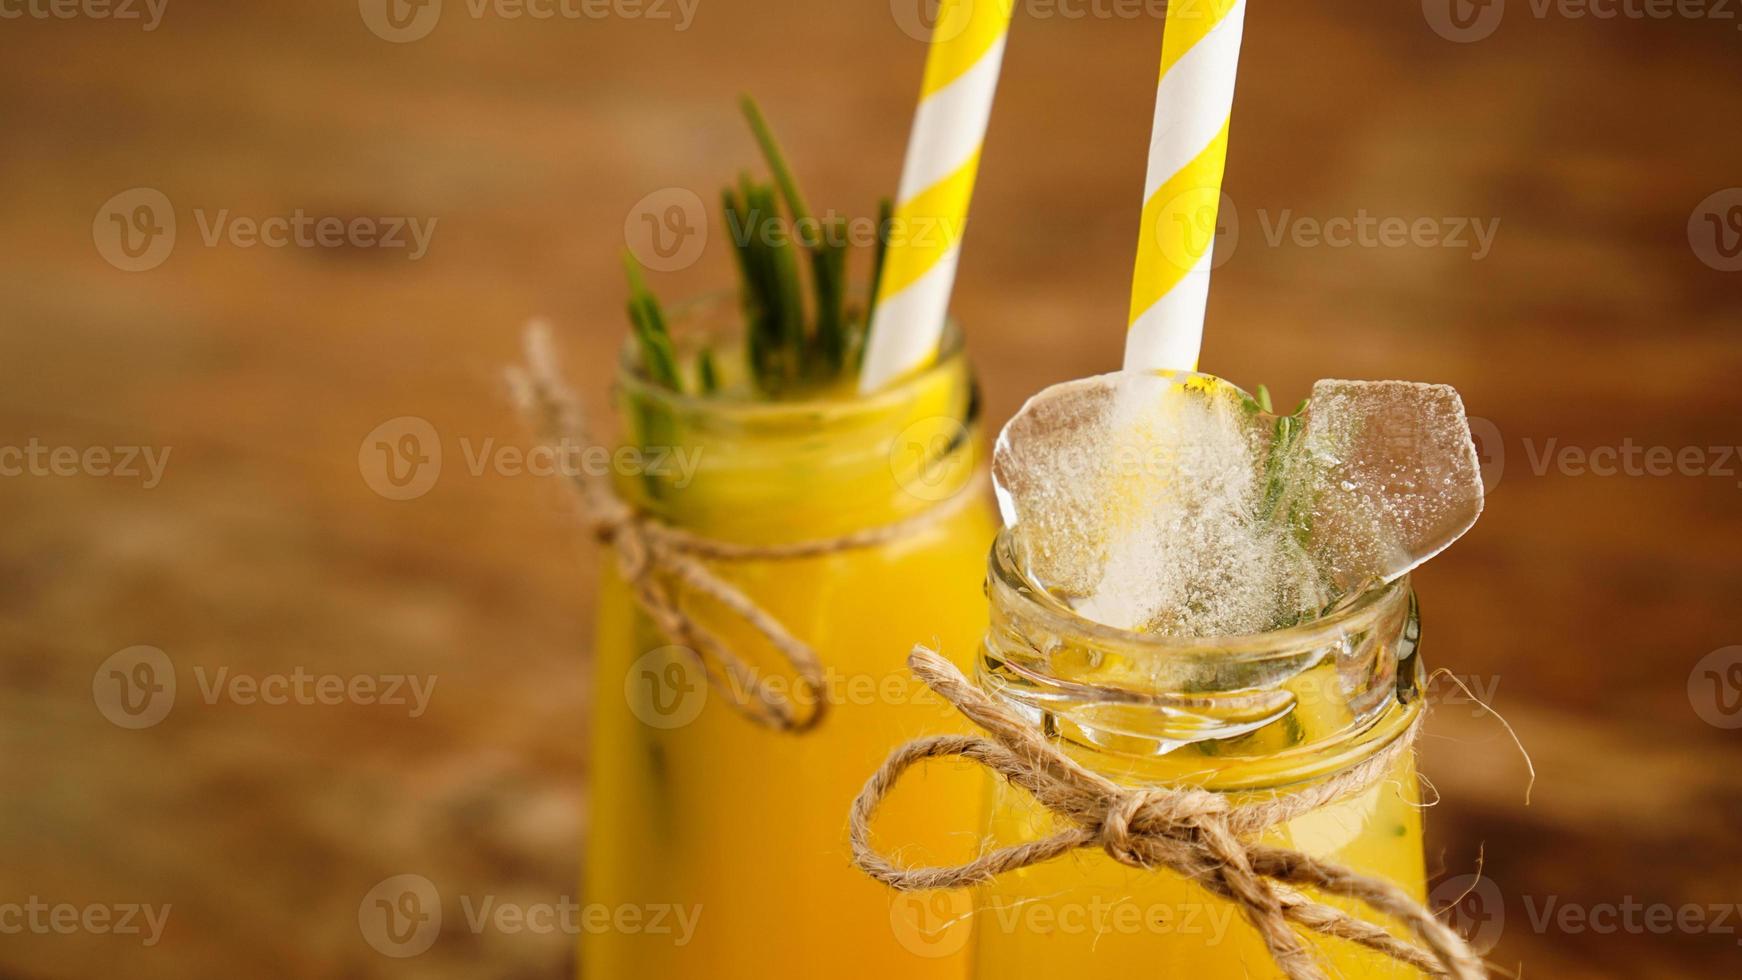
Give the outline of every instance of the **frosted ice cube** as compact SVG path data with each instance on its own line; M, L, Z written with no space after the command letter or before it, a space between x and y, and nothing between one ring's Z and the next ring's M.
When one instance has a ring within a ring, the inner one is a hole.
M1401 576L1439 552L1472 526L1483 507L1479 464L1458 394L1448 387L1398 382L1319 382L1304 416L1283 418L1263 412L1253 398L1220 378L1184 373L1127 372L1063 384L1034 397L998 439L994 468L1001 510L1017 533L1029 574L1088 618L1122 628L1200 636L1261 632L1313 617L1341 597Z

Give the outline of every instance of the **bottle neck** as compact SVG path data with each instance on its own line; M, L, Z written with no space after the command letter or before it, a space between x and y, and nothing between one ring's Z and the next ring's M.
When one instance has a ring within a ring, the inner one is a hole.
M638 454L640 465L615 466L620 494L663 521L718 539L743 544L771 545L833 538L915 517L967 490L982 463L978 426L978 399L965 357L957 350L930 369L887 390L862 398L846 394L803 401L777 402L686 397L652 386L627 371L619 376L618 397L624 428L621 446Z
M981 685L1046 732L1085 765L1117 780L1141 784L1190 785L1231 792L1280 789L1324 777L1380 752L1408 729L1420 712L1419 620L1408 581L1375 589L1337 613L1300 627L1257 636L1190 640L1115 630L1086 620L1020 575L1019 537L1007 530L994 547L988 586L992 612L978 672Z

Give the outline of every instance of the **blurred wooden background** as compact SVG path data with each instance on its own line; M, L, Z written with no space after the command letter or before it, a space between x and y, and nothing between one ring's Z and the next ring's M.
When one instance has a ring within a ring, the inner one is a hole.
M571 970L568 937L468 932L452 907L439 942L416 960L382 957L359 934L358 903L385 876L421 873L447 893L537 904L573 895L585 806L584 735L592 557L561 495L541 479L467 473L463 446L526 443L497 380L527 316L548 313L562 328L579 378L601 391L623 326L617 254L644 195L684 187L704 198L753 154L732 105L741 88L762 97L820 205L863 214L895 183L924 52L885 0L700 0L691 20L476 17L454 0L427 38L388 44L365 24L371 1L170 3L157 26L88 17L0 19L0 445L167 447L164 479L4 476L0 528L0 902L171 903L163 939L23 933L0 940L0 977L561 977ZM1430 816L1433 860L1452 879L1484 864L1496 899L1470 913L1500 935L1493 960L1528 977L1699 977L1737 974L1741 918L1662 934L1538 924L1545 905L1715 907L1742 903L1742 731L1725 727L1722 649L1742 642L1742 475L1594 476L1533 462L1560 447L1709 447L1742 442L1742 276L1689 241L1708 196L1742 184L1742 23L1728 18L1596 19L1514 2L1491 37L1454 44L1434 3L1253 4L1228 183L1241 231L1214 293L1205 368L1294 400L1318 377L1399 377L1455 383L1506 462L1483 524L1421 576L1431 658L1487 692L1531 748L1541 777L1526 808L1524 767L1492 720L1455 701L1438 710L1424 767L1444 799ZM1042 385L1116 367L1161 30L1155 19L1060 15L1115 6L1047 0L1019 13L958 297L997 421ZM204 704L194 679L231 673L435 674L430 709ZM387 249L207 246L198 223L228 214L437 218L427 257ZM1266 239L1278 221L1379 217L1499 220L1493 249L1312 247ZM165 650L182 685L174 711L157 727L128 732L96 709L92 676L111 654L141 644ZM384 500L364 480L357 447L378 424L405 415L429 420L447 457L438 483L415 501ZM180 229L170 258L152 271L122 272L99 251L105 201L142 186L172 201ZM729 259L716 241L693 268L659 278L668 295L724 282Z

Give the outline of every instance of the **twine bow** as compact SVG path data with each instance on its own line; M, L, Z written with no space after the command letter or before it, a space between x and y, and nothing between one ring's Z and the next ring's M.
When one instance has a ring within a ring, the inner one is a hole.
M1023 720L969 682L951 663L932 651L918 646L908 661L914 674L992 737L946 736L916 740L897 750L868 782L851 810L850 825L855 864L870 876L901 891L963 888L985 883L1003 873L1039 864L1081 849L1101 848L1117 862L1140 869L1168 869L1235 903L1260 934L1275 962L1289 980L1324 980L1325 975L1293 926L1361 944L1437 977L1480 980L1488 976L1480 960L1457 933L1394 884L1298 852L1254 842L1266 830L1377 785L1404 754L1413 750L1420 723L1373 757L1306 790L1249 804L1233 804L1226 795L1194 789L1137 789L1121 786L1078 765ZM916 869L897 866L870 846L870 824L880 805L906 771L932 758L959 757L977 762L1028 792L1066 827L1048 838L996 849L960 866ZM1421 945L1400 940L1384 929L1307 897L1300 889L1309 887L1328 895L1354 899L1408 927Z
M830 539L769 546L739 545L706 538L678 529L630 506L617 495L607 477L590 475L580 466L565 472L597 539L614 550L619 571L641 608L667 638L695 654L710 683L751 720L778 731L799 735L817 727L827 714L826 671L817 653L750 597L710 569L705 562L778 561L798 560L883 545L915 534L946 519L977 499L974 486L906 521ZM509 370L509 380L519 404L549 448L560 453L565 446L593 446L580 403L562 379L548 328L535 322L526 333L526 366ZM791 694L781 691L726 642L682 608L671 587L673 582L713 601L753 629L777 651L796 675Z

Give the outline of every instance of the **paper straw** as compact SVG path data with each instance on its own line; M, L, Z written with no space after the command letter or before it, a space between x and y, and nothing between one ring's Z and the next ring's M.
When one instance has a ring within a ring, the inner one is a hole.
M1125 365L1128 370L1196 370L1201 349L1236 76L1247 0L1174 0L1167 9L1163 55L1134 284Z
M960 255L961 243L1007 40L1014 0L942 0L933 33L920 101L907 152L889 245L860 381L860 392L871 392L933 361L943 334Z

